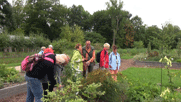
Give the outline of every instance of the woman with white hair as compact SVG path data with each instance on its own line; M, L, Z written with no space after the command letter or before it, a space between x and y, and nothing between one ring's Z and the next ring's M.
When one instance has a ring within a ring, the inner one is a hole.
M103 71L104 69L108 69L109 67L109 58L108 51L110 47L110 46L107 42L106 44L105 42L104 47L100 54L100 60L99 65L101 69L102 67Z
M61 85L62 84L61 81L60 76L61 78L63 67L65 66L69 63L70 59L70 57L68 55L64 54L57 54L55 55L56 59L56 63L54 67L54 77L56 78L56 82L60 84ZM48 88L48 81L51 85L51 83L46 75L41 81L42 81L43 88L44 92L44 95L47 95L47 92L45 90L49 89L49 91L54 91L52 90L54 86L53 87L49 86Z

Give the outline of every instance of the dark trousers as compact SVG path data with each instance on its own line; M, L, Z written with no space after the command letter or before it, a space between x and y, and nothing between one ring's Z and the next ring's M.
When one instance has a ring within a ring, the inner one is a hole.
M50 84L50 86L48 86L48 83L42 83L43 88L44 92L44 95L47 95L47 91L44 91L48 89L50 90L48 91L52 92L54 87L55 86Z
M88 67L88 71L89 73L93 71L94 63L90 63L90 65ZM86 70L83 70L83 76L86 77ZM83 69L84 69L84 68L83 67Z

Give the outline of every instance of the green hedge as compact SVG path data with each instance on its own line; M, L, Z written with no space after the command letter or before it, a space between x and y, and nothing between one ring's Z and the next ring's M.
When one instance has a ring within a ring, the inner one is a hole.
M45 38L44 36L38 35L33 35L29 36L28 40L27 38L24 37L26 36L20 35L10 38L10 36L14 36L15 35L11 35L4 33L5 34L1 34L0 37L0 42L3 42L1 43L0 44L0 48L4 49L5 48L9 47L16 48L18 50L24 48L34 48L43 46L47 46L46 47L51 43L49 39Z

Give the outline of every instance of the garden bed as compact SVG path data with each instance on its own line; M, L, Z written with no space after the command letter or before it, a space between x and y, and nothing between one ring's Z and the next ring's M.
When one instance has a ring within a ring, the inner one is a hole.
M20 83L13 86L8 87L1 89L0 90L0 99L1 99L13 96L14 95L15 95L26 92L27 90L27 85L26 87L27 83L25 81L24 83Z
M160 63L162 62L150 61L140 61L136 60L135 63L135 65L142 66L153 67L157 67L162 68L160 67L165 67L166 64ZM173 62L172 65L173 66L169 68L180 69L181 69L181 63L179 63Z

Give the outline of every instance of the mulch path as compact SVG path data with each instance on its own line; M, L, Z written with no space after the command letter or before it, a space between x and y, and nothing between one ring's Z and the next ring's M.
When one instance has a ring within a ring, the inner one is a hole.
M10 97L9 97L5 99L1 99L0 102L25 102L26 100L26 93L23 93L18 95ZM122 59L121 62L121 67L120 71L126 70L127 68L132 67L142 67L147 68L147 66L139 66L135 65L135 63L133 59L129 59L125 60L127 59ZM94 67L99 67L97 65ZM153 67L148 67L151 68L155 68Z

